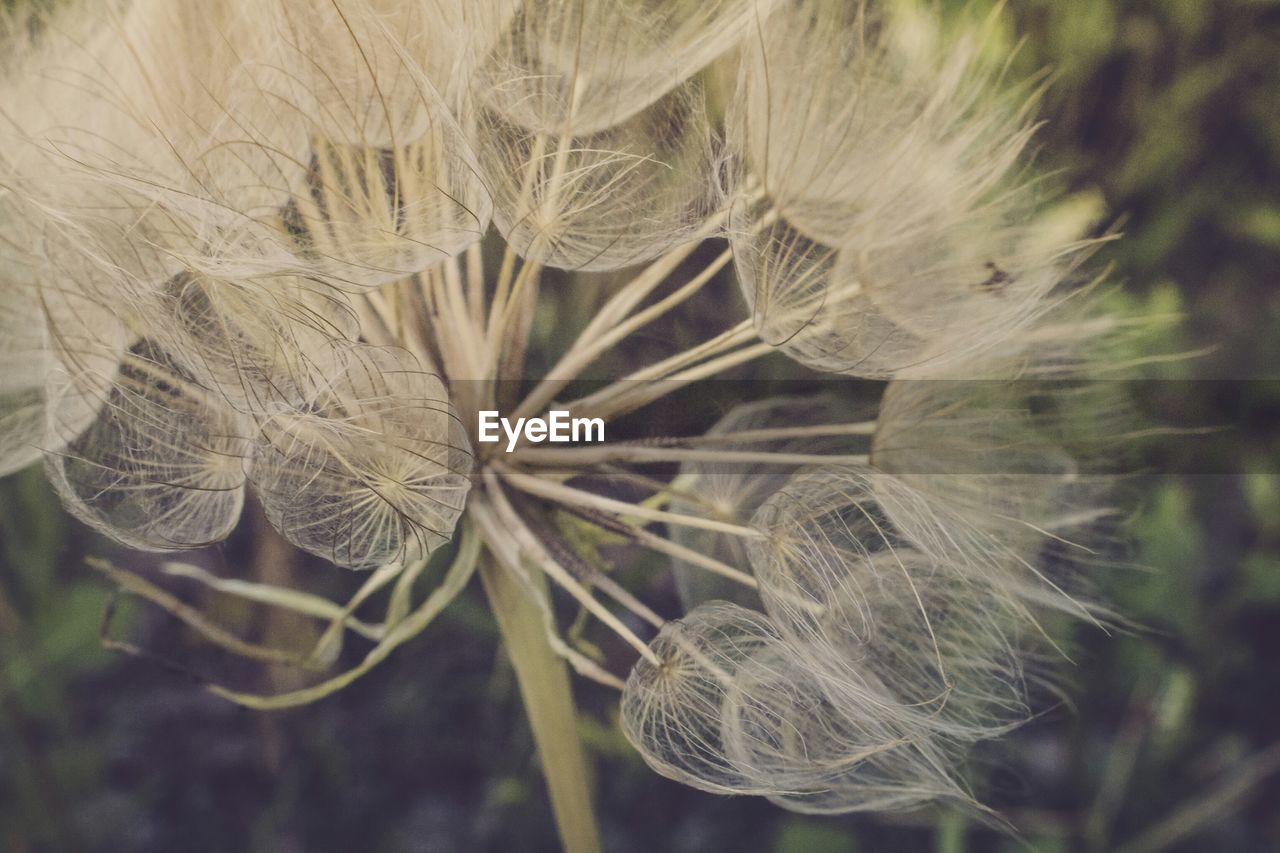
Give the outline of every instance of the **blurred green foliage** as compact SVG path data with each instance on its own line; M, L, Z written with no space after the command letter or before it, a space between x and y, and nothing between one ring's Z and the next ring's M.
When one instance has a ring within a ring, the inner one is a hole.
M1198 473L1151 476L1133 488L1145 498L1130 526L1138 567L1120 566L1102 582L1132 631L1080 631L1065 707L1031 723L993 751L990 798L1020 829L1015 838L945 815L819 819L790 815L757 800L715 798L661 780L638 762L619 733L605 696L583 690L583 734L595 755L602 827L611 850L829 852L880 851L1277 850L1280 841L1280 476L1280 383L1225 381L1278 378L1280 355L1280 2L1273 0L1007 0L1007 35L1023 39L1015 73L1053 69L1039 140L1041 164L1057 170L1067 190L1100 192L1126 234L1101 252L1129 305L1186 317L1167 349L1211 352L1153 370L1155 377L1201 380L1137 390L1148 417L1161 424L1231 427L1193 440ZM61 516L37 469L0 482L0 847L22 850L540 850L554 847L553 829L512 680L479 597L463 597L433 629L354 689L314 707L279 715L245 715L159 665L104 653L97 638L107 590L81 566L81 554L105 549ZM160 616L126 609L112 629L117 636L142 635L192 673L212 665L191 652L180 628ZM230 567L245 562L248 543L234 540L210 558ZM1178 461L1157 445L1147 461L1153 471L1176 469ZM946 0L951 9L984 12L991 0ZM248 627L262 629L260 614L241 613Z

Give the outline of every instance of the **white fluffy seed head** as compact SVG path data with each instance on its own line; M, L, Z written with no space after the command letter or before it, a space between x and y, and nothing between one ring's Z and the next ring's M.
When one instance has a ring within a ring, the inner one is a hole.
M781 643L776 629L765 615L725 602L710 602L690 612L684 619L668 624L650 646L659 662L639 661L630 674L623 694L621 710L624 733L650 766L661 774L698 788L718 793L771 794L775 789L769 780L760 778L754 769L734 760L724 737L723 718L741 667L760 650Z
M646 261L688 238L704 224L716 201L710 181L717 163L701 93L694 84L685 84L626 120L589 133L578 129L571 109L561 132L531 132L494 109L480 108L475 144L481 167L491 179L495 205L494 221L508 243L528 259L547 266L588 271L612 270Z
M341 353L360 336L358 326L345 295L310 279L294 276L278 276L247 281L222 280L189 272L170 279L149 304L153 336L197 382L223 398L232 407L249 415L278 411L279 407L309 408L316 390L341 369Z
M526 265L517 278L510 252L493 290L535 294L541 266L607 273L658 257L694 236L725 235L760 337L808 367L875 378L1070 373L1079 324L1044 321L1084 245L1077 237L1089 211L1044 216L1020 166L1030 132L1027 89L1007 86L984 58L980 33L947 33L912 8L809 0L325 0L209 1L121 0L45 15L24 4L0 19L0 183L0 474L44 455L51 480L73 513L124 544L153 551L197 547L228 534L251 487L269 519L294 546L358 571L419 561L451 538L470 496L473 458L457 409L477 402L460 388L456 403L441 368L501 372L509 355L501 335L529 319L521 304L490 305L478 242L491 223ZM827 813L973 802L958 779L966 749L1025 718L1027 640L1046 607L1088 613L1037 567L1040 550L1084 521L1073 463L1022 406L969 390L892 384L875 429L798 434L788 426L847 423L855 417L833 401L777 397L732 409L684 461L655 518L671 519L668 543L688 616L664 626L626 683L621 712L626 734L657 771L708 791L765 795L792 810ZM728 54L740 69L728 114L704 94L702 68ZM766 349L717 340L679 362L694 371ZM539 533L486 532L508 557L538 544ZM692 579L711 567L750 586L747 593ZM622 286L621 300L655 293L647 272ZM554 474L540 492L593 501ZM1048 485L1015 478L992 463L1018 463ZM619 322L630 310L609 302L602 319ZM583 346L614 334L602 321ZM659 622L622 591L620 602ZM818 455L832 464L796 471Z
M307 270L352 287L383 285L429 269L481 239L488 226L491 210L489 194L463 146L458 128L440 112L439 125L412 142L393 148L315 141L304 190L294 194L282 212L281 224Z
M902 10L886 11L867 4L798 3L775 15L744 47L738 97L729 125L748 188L758 188L759 198L740 201L731 231L742 288L762 336L810 367L861 376L956 376L971 368L974 355L1016 340L1051 306L1049 298L1085 245L1075 232L1047 245L1038 217L1034 188L1019 173L1019 159L1030 135L1026 90L1005 86L983 56L980 32L944 33L932 19Z
M61 449L46 454L46 471L67 508L90 526L131 547L143 550L186 550L206 546L227 537L238 521L244 498L245 462L250 450L251 421L205 395L159 353L142 343L130 349L94 421Z
M94 302L69 291L40 291L10 283L5 286L6 304L0 311L0 472L8 474L36 461L44 451L58 450L84 430L96 418L107 395L120 358L127 343L127 334L117 318Z
M809 425L838 424L859 419L849 406L835 399L790 396L770 398L734 407L709 429L706 436L727 439L713 443L717 449L773 453L832 454L866 452L866 439L849 435L814 436L732 441L733 435L804 424ZM727 522L746 525L763 502L782 488L794 472L794 466L738 462L695 461L682 463L677 483L688 496L675 499L671 508L684 512L707 514ZM741 586L678 558L671 560L680 598L687 609L716 598L746 605L758 605L758 596ZM694 551L735 567L747 565L746 543L739 537L696 528L676 527L669 532L672 540Z
M835 660L831 648L821 645L774 645L759 650L740 668L724 716L725 739L736 764L751 768L754 776L771 784L770 799L790 810L813 814L836 814L877 810L903 810L943 799L967 806L968 797L955 779L954 760L942 738L925 728L917 728L894 712L888 697L879 695L879 685L861 678L833 682L825 676L824 664Z
M269 520L296 546L352 569L374 569L393 562L407 562L423 557L450 540L469 491L472 460L466 432L449 401L446 387L438 376L424 371L415 359L404 351L379 349L357 344L344 353L342 372L314 390L306 409L284 408L262 421L251 478Z
M943 500L973 525L990 533L1015 551L1034 561L1049 536L1069 537L1096 521L1105 511L1100 501L1101 481L1081 475L1079 461L1054 440L1056 415L1031 411L1037 401L1042 407L1060 393L1056 383L1028 379L1011 381L941 382L908 380L891 383L885 393L872 449L872 464L921 492Z
M628 679L622 702L623 730L651 767L670 778L711 792L764 795L793 810L815 813L841 813L874 809L907 808L944 797L963 803L967 798L953 778L953 760L938 733L904 722L874 686L825 679L823 665L838 654L828 644L804 645L789 641L765 614L724 602L711 602L695 608L683 619L668 625L651 646L659 662L640 661Z
M713 60L734 47L775 4L770 0L673 0L654 4L643 0L549 0L524 4L480 68L475 83L480 101L507 121L534 134L591 136L625 123L682 86Z
M3 36L14 43L3 70L5 150L0 201L7 300L4 360L29 364L0 386L1 466L11 471L45 452L51 477L76 515L125 543L142 548L196 547L225 535L239 514L246 472L251 471L267 512L298 545L355 568L424 555L450 538L469 487L469 448L442 381L413 356L365 348L346 293L417 274L478 241L489 223L489 196L461 127L410 49L429 52L416 15L397 22L369 3L217 2L197 4L135 1L44 15L25 8L5 15ZM494 16L442 5L436 19L500 25ZM464 51L430 70L442 74L477 58ZM444 32L424 34L445 44Z

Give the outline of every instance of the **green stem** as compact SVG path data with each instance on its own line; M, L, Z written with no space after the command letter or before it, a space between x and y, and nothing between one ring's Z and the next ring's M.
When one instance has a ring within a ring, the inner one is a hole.
M967 848L966 834L968 821L964 814L954 811L948 811L939 816L936 829L935 842L935 850L939 853L964 853Z
M495 615L517 678L547 784L556 821L566 853L597 853L601 848L592 805L589 768L577 729L577 716L566 665L547 642L542 613L517 581L487 555L479 564L479 574ZM545 576L531 572L532 582L545 585Z

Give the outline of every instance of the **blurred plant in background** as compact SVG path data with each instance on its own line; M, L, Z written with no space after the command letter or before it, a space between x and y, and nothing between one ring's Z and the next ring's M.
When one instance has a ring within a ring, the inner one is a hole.
M38 523L20 522L26 512L37 518L52 517L47 497L42 497L35 480L26 475L11 488L13 506L3 515L13 530L6 530L6 586L13 590L12 602L0 612L8 636L15 637L13 654L4 655L10 684L4 695L8 733L5 754L15 756L9 777L18 796L6 801L20 803L5 825L17 827L11 834L16 844L32 838L62 843L67 848L98 844L110 834L105 846L165 849L190 844L192 825L212 828L200 833L211 838L210 833L224 833L225 842L209 840L214 849L255 843L269 850L293 844L304 850L318 847L386 846L393 849L429 849L437 843L442 849L482 845L544 847L552 842L546 820L539 816L540 793L517 780L531 778L512 765L512 753L486 746L509 740L505 722L515 713L510 685L500 676L485 684L488 662L475 660L471 650L477 637L493 635L466 593L442 614L430 630L433 634L418 645L423 651L413 655L414 647L403 649L370 675L372 681L359 689L295 714L299 730L291 723L287 732L275 717L254 721L228 714L224 706L203 702L194 688L155 669L114 663L106 669L78 675L74 667L101 664L106 658L84 651L97 645L97 588L70 565L55 559L57 535ZM1165 661L1176 657L1161 652L1161 641L1145 635L1123 641L1118 648L1084 637L1085 653L1110 664L1103 671L1110 676L1088 682L1078 720L1090 721L1097 695L1098 720L1105 720L1106 707L1121 696L1129 697L1125 719L1130 722L1115 739L1103 724L1080 736L1085 748L1068 761L1061 733L1046 733L1047 723L1037 723L1015 734L1029 744L1044 744L1045 750L1025 754L1049 758L1047 762L1028 761L1019 770L1031 786L1048 782L1061 787L1043 800L1028 795L1024 803L1064 802L1059 812L1013 816L1025 832L1042 835L1048 845L1053 839L1081 838L1096 849L1106 849L1117 832L1121 838L1137 832L1167 812L1192 815L1182 820L1196 830L1195 809L1181 809L1183 800L1199 787L1196 767L1179 763L1186 768L1187 788L1170 792L1164 804L1131 792L1141 790L1144 761L1152 765L1148 771L1157 780L1163 774L1161 762L1180 762L1179 749L1202 749L1209 762L1206 772L1213 776L1213 762L1246 755L1266 745L1274 733L1263 724L1250 732L1245 724L1232 741L1230 726L1226 740L1209 735L1203 744L1186 744L1190 716L1199 686L1213 671L1198 671L1186 663L1171 669ZM830 823L787 822L760 807L741 802L713 804L677 791L649 793L643 777L628 772L602 773L597 777L604 829L613 847L638 849L759 849L772 844L775 833L782 849L852 849L854 835L845 836ZM1218 572L1231 572L1228 563L1214 563L1206 558L1218 532L1200 533L1189 521L1195 510L1185 487L1164 486L1138 526L1144 550L1142 561L1163 570L1139 582L1126 581L1137 589L1120 589L1121 611L1157 623L1175 617L1176 621L1171 637L1195 637L1198 633L1206 644L1198 647L1204 656L1203 667L1221 666L1214 656L1221 650L1212 643L1214 625L1233 630L1241 608L1262 607L1275 600L1250 589L1243 598L1222 605L1217 613L1197 613L1197 595L1180 592L1176 585L1196 585L1206 564ZM792 259L807 258L814 270L840 260L838 254L806 246L775 223L765 224L764 230L732 226L729 235L748 244L737 246L740 273L744 257L766 280L796 283L771 294L768 285L748 288L746 296L754 300L765 338L772 337L799 358L824 361L823 352L846 355L846 346L824 344L821 322L787 325L789 316L812 318L816 313L827 311L838 327L847 313L839 301L811 301L818 291L807 287L815 273ZM1139 38L1144 21L1158 34L1163 21L1169 30L1190 41L1193 56L1197 38L1212 44L1231 15L1223 13L1221 21L1197 16L1195 10L1172 12L1167 18L1141 11L1119 14L1108 4L1090 4L1091 14L1080 17L1046 6L1041 12L1029 7L1011 10L1018 22L1009 26L1012 31L1043 32L1054 36L1033 36L1022 60L1036 66L1046 61L1061 69L1062 82L1049 96L1083 98L1069 82L1092 80L1086 57L1125 52L1118 47L1104 52L1098 45ZM599 514L563 511L544 520L574 552L587 557L587 579L605 581L591 576L592 554L603 554L594 562L619 562L618 578L627 588L650 595L655 609L679 608L672 591L656 579L661 562L635 557L634 548L623 548L618 523L607 523ZM154 614L129 610L123 624L112 629L116 636L142 637L144 649L164 649L160 663L219 682L248 679L270 693L288 692L301 686L293 675L273 669L265 677L220 659L208 658L199 647L189 645L190 633ZM300 558L275 541L264 523L237 533L223 550L208 557L218 576L234 575L237 567L255 566L251 580L260 585L292 582L313 591L343 594L341 579L317 580L316 567L301 567ZM857 530L857 520L844 515L849 495L869 486L854 474L835 475L845 482L831 482L831 475L805 475L825 482L807 482L800 492L779 491L783 498L770 500L771 507L758 523L766 527L788 517L788 501L820 501L824 492L841 496L839 503L815 512L806 508L800 518L812 518L826 532L820 537L805 537L811 550L814 543L825 543L804 555L804 564L820 566L837 554L841 563L849 559L849 545L841 545L841 538ZM263 647L281 642L294 645L301 636L319 648L338 653L331 636L290 615L266 616L190 585L191 580L207 581L208 575L193 567L179 569L189 584L181 587L185 599L199 602L222 622L240 626L250 635L261 638ZM551 365L538 365L539 349L560 340L563 329L574 327L575 311L584 311L587 319L601 309L594 295L580 299L577 291L563 299L544 286L541 301L549 305L527 313L532 366L525 375L537 375ZM723 323L724 307L712 301L701 306L690 297L684 328L676 326L664 340L641 340L606 356L623 365L647 363L670 353L670 341L703 337L710 320ZM684 481L717 478L734 472L717 469L730 461L711 454L696 460L697 450L666 443L623 446L624 458L612 462L681 462ZM1252 763L1242 760L1235 772L1224 769L1222 787L1207 786L1208 795L1220 794L1220 800L1209 800L1215 808L1238 807L1267 777L1268 760L1266 753ZM832 626L811 620L812 608L790 606L803 598L785 587L774 588L773 614L784 614L783 626L793 636L826 636ZM714 414L727 403L686 395L676 405L660 410L670 426L686 426L688 430L670 430L674 436L704 430ZM611 728L591 721L600 710L598 697L583 695L583 702L589 706L579 725L582 733L613 768L627 751ZM721 545L697 532L735 534L706 526L692 528L685 541L673 538L675 546L692 546L678 554L687 559L701 554L703 562L727 563L717 558L724 553L742 553L732 541ZM870 846L897 835L927 846L930 829L895 828L893 823L859 822L856 830ZM151 738L188 752L172 757L172 777L153 775L155 766L141 745ZM1048 139L1049 156L1066 160L1075 149L1070 134L1079 129L1068 120L1066 129L1056 119L1042 139ZM1233 220L1235 231L1260 244L1266 239L1266 197L1253 201L1245 227ZM769 428L768 412L730 412L716 429L730 435L750 428ZM778 628L742 620L736 611L702 610L702 619L723 619L725 613L732 614L733 623L768 641L765 646L777 643ZM1141 216L1139 205L1125 203L1131 197L1117 192L1106 176L1081 178L1082 186L1101 186L1113 209L1135 211L1135 221ZM547 260L550 252L567 251L568 239L539 245L539 235L546 235L549 224L535 229L523 249L527 254ZM1274 501L1273 481L1261 476L1248 479L1247 499L1265 511L1268 500ZM977 625L962 627L958 636L966 644L986 635L998 646L1008 641L999 620L981 631ZM954 816L941 819L936 828L938 845L960 845L965 825ZM1248 651L1257 639L1243 636L1241 673L1255 672L1259 666L1274 665L1262 653ZM591 668L592 654L581 651L603 640L572 627L568 639L585 657L578 657L579 667ZM1122 271L1146 282L1159 278L1125 253L1136 250L1114 250ZM445 565L422 563L416 589L438 588ZM1156 167L1142 180L1143 167L1130 166L1139 175L1136 186L1164 187L1173 166ZM136 778L192 779L196 783L182 793L168 787L137 786ZM113 708L118 700L120 712L134 718L125 721L80 718L86 707ZM1169 302L1178 300L1176 290L1166 287L1134 299L1151 303L1155 310L1166 310ZM913 649L905 638L907 659L919 660L922 652L954 647L944 635ZM1072 787L1052 771L1056 760L1064 765L1076 764L1083 780ZM758 695L805 701L803 681L781 691L764 689ZM1270 576L1266 558L1247 562L1247 575L1265 586ZM616 262L626 263L637 259L633 248L609 236L604 248L621 252ZM669 624L654 644L656 650L699 620ZM599 245L585 250L564 262L567 266L596 263L602 256ZM1225 74L1220 87L1231 83L1232 60L1215 56L1205 62ZM372 169L328 150L333 169ZM301 802L343 802L342 815L302 807ZM332 203L307 213L302 207L308 202L300 197L296 216L332 218ZM1190 95L1192 103L1181 107L1191 125L1201 115L1201 102ZM597 485L598 497L635 500L615 487ZM803 181L790 209L801 209L813 201ZM886 650L885 673L900 669L900 649ZM690 514L690 503L670 502L654 512ZM532 527L535 540L521 546L535 552L547 535L545 527ZM511 236L528 217L510 217L498 227ZM608 83L623 93L631 91L626 76L606 75ZM993 804L1014 811L1022 804L1011 792ZM759 573L772 562L766 554L746 555ZM1245 539L1232 530L1222 537L1227 545L1241 550ZM783 308L770 315L761 309L761 292ZM546 491L547 487L517 478L530 476L519 472L508 478L510 487L520 483ZM1220 522L1240 524L1249 514L1224 511ZM53 685L63 684L78 696L63 703ZM539 104L529 93L514 99L511 108ZM763 374L781 381L786 375L785 369L762 366ZM1209 205L1189 220L1217 222ZM117 563L142 571L145 568L135 557L118 557ZM1235 15L1256 15L1266 23L1265 3ZM873 459L887 472L893 469L881 441L880 460ZM1202 421L1220 417L1211 400L1204 408ZM268 518L288 531L290 523L268 508ZM956 661L1000 658L982 651L971 659L966 651ZM105 765L80 761L82 755L105 755ZM823 366L840 368L867 362L865 357ZM806 413L803 421L819 425L835 421ZM953 592L941 586L935 597L940 607ZM434 660L436 649L456 650L450 659ZM1260 112L1264 120L1269 113L1266 103L1240 109ZM1211 341L1228 338L1210 329L1199 332ZM758 679L782 669L771 665L753 674ZM30 686L38 682L51 685L42 705L41 691ZM851 621L837 627L859 637L859 629ZM929 607L901 611L928 619ZM338 553L323 542L316 548L332 559ZM699 594L682 581L686 603ZM1223 90L1205 83L1201 98ZM1137 146L1141 157L1154 158L1147 149L1155 143ZM1203 361L1171 369L1187 372L1199 368ZM329 264L335 255L332 246L319 254ZM1234 362L1245 367L1259 363L1253 356ZM563 466L568 459L554 454L543 457ZM778 447L773 452L803 456L804 452ZM1242 274L1242 286L1258 287L1258 282ZM610 377L609 360L603 362L598 375ZM681 578L688 578L690 566L676 564ZM945 325L927 330L924 337L937 337ZM911 316L912 305L888 305ZM502 522L508 529L520 527L510 515ZM762 714L754 725L773 720L772 711ZM1165 210L1166 200L1150 202L1152 209ZM1183 155L1181 162L1200 164L1197 156ZM928 531L915 533L915 542L929 540ZM416 584L411 580L404 586L406 601ZM1274 707L1263 695L1257 705L1261 709ZM826 222L829 210L816 214L815 222ZM934 322L942 323L955 319L943 312ZM843 234L829 238L837 246L847 239ZM795 424L795 404L784 409ZM843 452L829 446L813 451L822 453ZM1167 133L1156 135L1160 143L1172 143ZM1008 326L1008 314L990 321ZM867 541L865 536L852 538L858 549ZM120 799L115 792L134 791L133 797ZM1000 268L974 281L992 280ZM334 741L350 743L350 749L334 748ZM382 408L375 417L398 417ZM135 696L151 697L137 703L122 698ZM1275 832L1258 822L1253 831ZM820 782L819 791L830 790L830 780ZM476 706L489 702L485 713L475 713ZM977 541L990 534L977 526ZM1085 21L1093 21L1088 34L1081 33ZM929 412L930 400L914 403ZM1189 312L1202 323L1206 312ZM673 648L696 649L698 641ZM765 146L763 163L770 163L770 150ZM1257 81L1244 73L1244 87ZM349 278L353 270L349 266L338 273ZM795 789L794 776L781 786ZM751 203L738 207L753 216ZM636 437L645 437L634 425L629 428ZM1123 22L1132 16L1138 23L1125 27ZM582 282L567 282L563 286L581 288ZM1155 400L1153 406L1168 406L1168 400ZM1013 706L1022 700L1015 686ZM1263 170L1275 162L1262 157ZM610 507L594 500L594 510ZM1157 252L1145 264L1166 256ZM752 384L753 396L765 386ZM154 719L136 710L151 709ZM1249 318L1254 323L1263 312L1252 313ZM185 614L175 601L170 609ZM965 530L975 530L971 521L962 526ZM101 546L86 546L85 550L101 551ZM983 843L997 843L979 833ZM773 769L785 777L787 767ZM679 206L690 202L673 196ZM747 499L761 503L766 495ZM1262 259L1269 257L1265 249L1258 250ZM502 393L500 384L494 386L494 395ZM1203 153L1207 163L1219 162ZM156 599L153 586L144 588ZM524 56L525 44L514 55ZM776 387L792 390L784 381ZM464 745L456 754L449 747ZM778 553L794 552L789 545ZM292 428L280 434L297 435ZM789 524L783 530L803 529ZM60 748L48 749L50 743L58 743ZM1254 26L1236 25L1253 32ZM341 239L335 228L329 235ZM421 418L409 418L418 427ZM1076 167L1068 173L1076 180ZM222 587L242 591L248 587ZM263 809L265 799L274 805ZM795 101L793 92L784 102ZM980 268L982 259L971 259Z

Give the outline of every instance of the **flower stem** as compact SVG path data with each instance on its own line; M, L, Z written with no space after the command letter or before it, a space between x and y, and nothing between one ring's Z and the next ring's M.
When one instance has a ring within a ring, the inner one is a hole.
M672 375L666 373L667 363L646 368L645 372L656 373L658 367L663 368L659 375L640 381L641 375L633 374L579 400L566 404L564 408L586 417L599 417L609 420L649 404L687 385L772 353L777 349L768 343L761 342L732 351ZM748 337L754 333L743 327L716 338L714 351L718 352L737 342L738 337ZM690 353L682 353L667 362L684 361Z
M520 461L546 464L573 463L582 466L614 461L635 463L678 462L686 461L731 464L781 465L788 466L822 465L868 465L869 457L864 454L813 454L770 451L731 450L614 444L593 446L525 448L517 455Z
M516 412L517 417L536 414L551 401L552 397L579 375L586 366L620 341L685 301L704 287L732 258L731 250L726 250L690 281L662 300L642 311L627 318L585 345L578 345L557 364L554 372L540 383Z
M639 504L632 504L568 486L554 481L523 473L496 461L493 466L504 479L523 492L560 503L600 510L611 514L706 530L747 539L764 539L764 534L753 528L698 516L659 510Z
M601 849L591 798L591 784L587 761L577 729L577 716L565 662L552 649L546 638L541 613L512 577L487 554L480 563L479 574L497 621L515 672L540 759L560 837L566 853L593 853ZM545 578L539 573L532 573L536 583L545 584Z

